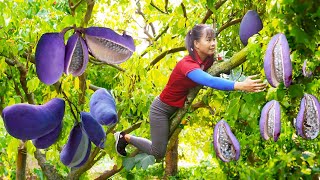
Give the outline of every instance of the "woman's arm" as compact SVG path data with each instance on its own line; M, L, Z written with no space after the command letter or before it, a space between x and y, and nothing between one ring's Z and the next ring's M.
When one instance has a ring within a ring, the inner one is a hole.
M196 83L216 89L221 90L241 90L251 92L259 92L264 90L266 86L260 79L253 80L252 78L257 77L257 75L252 76L248 76L246 80L242 82L236 82L217 77L212 76L204 71L200 69L195 69L188 73L187 76L189 78Z
M188 79L189 78L196 83L216 89L221 90L234 90L235 86L235 82L234 81L230 81L222 78L212 76L206 72L200 69L196 69L191 71L187 74Z

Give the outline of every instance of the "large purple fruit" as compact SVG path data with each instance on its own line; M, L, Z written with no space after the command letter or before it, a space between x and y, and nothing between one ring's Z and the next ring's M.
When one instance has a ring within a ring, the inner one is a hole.
M314 96L309 94L305 94L301 101L299 110L296 121L296 128L298 135L306 139L313 139L317 137L319 133L320 129L320 105L318 99Z
M260 129L260 133L262 137L266 140L270 139L268 138L274 138L272 139L276 142L278 139L280 135L281 127L281 121L280 123L281 116L280 105L278 101L274 100L270 101L263 107L263 108L261 112L260 122L259 123Z
M232 160L238 160L240 156L240 145L238 141L232 132L229 125L228 125L226 121L222 120L220 120L215 126L213 138L214 138L214 147L216 154L222 161L227 162L231 161Z
M272 37L268 44L264 59L264 70L268 81L273 87L277 87L282 81L286 87L289 87L292 81L292 66L290 56L290 52L289 45L288 43L285 35L281 33L279 33Z
M45 135L36 139L33 139L32 142L36 148L43 149L50 147L53 144L58 140L59 136L61 133L63 125L63 123L60 123L56 128Z
M94 92L90 100L90 112L93 117L102 125L108 125L110 126L116 123L118 119L116 110L116 106L115 101L112 96L106 89L102 88Z
M64 70L67 75L70 74L74 76L80 76L85 70L87 66L88 60L88 50L87 46L85 42L79 33L75 33L69 38L66 46L65 63Z
M85 112L81 112L81 121L83 130L85 131L89 138L94 144L102 149L104 148L106 135L101 125L92 117L90 113Z
M44 83L48 85L55 84L53 83L57 82L62 75L64 70L65 49L64 40L64 34L60 33L46 33L41 36L41 37L37 45L35 54L36 70L39 79Z
M248 39L255 34L257 34L263 27L262 21L256 11L252 10L249 10L244 16L240 24L240 28L239 33L241 42L246 46L248 43Z
M16 138L23 140L27 140L36 139L45 135L52 131L61 124L62 120L64 116L65 106L65 101L59 98L55 98L43 105L32 105L23 103L10 106L7 107L3 110L2 115L6 129L10 135Z
M111 29L102 27L91 27L86 29L85 30L85 39L91 53L94 57L101 61L111 64L118 64L123 62L130 58L135 50L135 47L133 39L131 36L125 34L121 35L118 34Z
M72 128L67 143L63 148L60 154L60 159L63 164L70 167L79 167L81 166L87 161L90 154L91 148L91 143L87 135L82 129L79 123Z

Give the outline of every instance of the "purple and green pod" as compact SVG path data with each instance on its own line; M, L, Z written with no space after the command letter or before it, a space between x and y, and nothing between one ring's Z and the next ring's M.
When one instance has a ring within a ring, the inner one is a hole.
M312 76L312 72L307 70L307 60L305 60L303 65L302 70L303 76L307 77L311 77Z
M106 89L102 88L101 88L96 91L95 91L91 97L89 107L90 105L90 112L94 119L98 121L101 125L105 125L110 126L118 122L118 118L116 110L116 106L115 101L113 97Z
M228 125L226 121L222 120L220 120L216 125L214 129L214 136L213 134L214 142L214 147L216 154L222 161L227 162L231 161L232 160L238 160L240 156L240 145L238 141L232 132L229 125Z
M63 164L69 167L79 167L81 166L87 161L90 154L91 148L91 143L87 135L82 129L79 123L72 128L67 143L63 148L60 154L60 159Z
M27 104L23 103L10 106L7 107L3 110L2 115L4 122L5 127L8 133L12 136L19 139L23 140L27 140L36 139L46 135L47 134L52 131L59 126L62 122L64 116L65 106L65 101L59 98L55 98L43 105L35 105Z
M257 34L263 27L262 21L261 20L257 12L253 10L249 10L244 16L240 24L240 28L239 33L241 42L246 46L248 43L248 39L255 34Z
M66 47L65 60L64 72L68 75L68 74L72 74L74 76L78 76L82 75L86 68L87 67L89 55L88 54L88 50L87 46L80 33L77 32L71 36L68 40Z
M273 100L266 103L261 112L261 115L259 123L260 129L260 133L263 138L263 139L267 140L272 137L275 143L278 139L280 135L281 129L281 121L280 123L281 116L280 105L278 101L274 100Z
M36 47L35 58L36 68L36 72L38 76L39 79L44 83L48 85L49 85L53 84L59 80L63 73L64 69L65 49L64 38L64 34L62 33L46 33L41 36L41 37Z
M320 129L320 105L318 100L315 96L308 94L304 94L304 96L301 101L300 106L300 107L296 120L296 125L295 125L297 132L297 134L306 139L313 139L317 137L319 133Z
M85 39L91 54L96 58L101 61L111 64L119 64L125 61L131 57L135 49L134 41L132 37L126 34L120 35L111 29L102 27L90 27L84 30Z
M45 135L40 137L36 139L33 139L32 142L36 148L43 149L45 149L49 147L57 141L61 133L63 125L63 123L60 123L56 128Z
M106 135L101 125L92 117L90 113L86 112L82 112L80 113L81 117L81 121L83 130L85 131L89 138L91 142L92 142L98 147L102 149L103 149L105 145Z
M264 70L268 81L273 87L277 87L282 81L286 87L289 87L292 81L292 66L290 56L290 52L289 45L288 43L285 35L281 33L279 33L274 36L271 39L268 44L264 59Z

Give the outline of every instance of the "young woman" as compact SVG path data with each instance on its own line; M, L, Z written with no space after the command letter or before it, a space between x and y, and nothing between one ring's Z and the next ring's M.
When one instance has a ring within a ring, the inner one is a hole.
M186 45L189 55L184 57L181 61L179 61L173 70L166 86L160 95L156 97L151 106L149 115L151 132L151 141L147 139L119 132L115 133L116 145L116 150L119 155L123 156L127 155L125 148L129 143L131 144L143 152L154 156L158 159L162 159L165 155L168 142L169 130L169 119L178 109L183 107L190 89L200 85L207 86L215 89L228 91L233 90L240 90L250 92L259 92L264 90L266 85L259 79L253 80L254 76L249 76L244 82L236 82L213 76L205 72L213 63L213 56L215 52L216 42L213 29L209 25L200 24L195 26L188 33L185 40Z

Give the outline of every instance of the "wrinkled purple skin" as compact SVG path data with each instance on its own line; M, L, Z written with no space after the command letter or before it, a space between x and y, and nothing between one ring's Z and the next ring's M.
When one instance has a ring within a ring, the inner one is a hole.
M315 96L309 94L305 94L301 101L300 106L300 107L296 120L296 126L297 134L301 136L303 138L308 139L305 135L303 128L304 112L305 114L306 108L305 106L306 96L311 96L311 97L315 103L318 114L319 119L318 119L320 123L320 104L318 100Z
M274 76L275 72L273 59L274 54L273 53L274 48L277 41L279 40L281 44L282 50L281 48L283 62L282 60L283 72L283 78L281 82L284 82L285 87L289 87L292 81L292 66L290 56L290 52L289 45L288 43L285 35L281 33L278 33L272 37L268 44L264 59L264 69L266 77L268 81L273 87L277 87L278 86L280 82L277 81Z
M91 149L91 144L88 137L85 132L84 132L80 126L80 124L76 124L72 129L69 136L67 143L63 148L60 154L60 159L63 164L70 167L79 167L83 165L88 159Z
M280 105L278 101L274 100L267 102L266 104L263 108L261 112L261 115L259 123L260 129L260 133L263 138L263 139L267 140L270 138L268 134L267 135L268 124L267 126L268 112L269 112L272 105L275 109L275 115L274 126L274 130L273 139L275 143L278 139L280 135L281 129L281 120L280 122L281 116Z
M305 60L303 65L302 72L303 72L303 76L307 77L311 77L312 76L312 72L311 71L307 71L307 60Z
M64 123L60 123L54 130L43 136L36 139L33 139L32 142L36 148L43 149L45 149L49 147L57 141L62 130L63 125L62 124Z
M3 110L2 115L6 129L10 135L16 138L23 140L27 140L36 139L41 137L47 134L55 129L61 123L64 116L65 106L65 101L59 98L55 98L43 105L37 105L23 104L23 103L10 106L7 107Z
M46 33L41 36L41 37L37 45L35 54L36 70L39 79L44 83L48 85L55 84L53 83L57 82L62 75L64 70L65 48L64 42L64 38L63 34L57 33Z
M257 34L263 27L262 21L256 11L252 10L249 10L244 16L240 24L240 28L239 33L241 42L246 46L248 43L248 39L255 34Z
M214 148L217 155L221 160L225 162L229 162L229 160L224 158L220 152L218 142L218 138L219 138L218 134L219 126L224 126L227 132L227 136L228 135L235 150L236 154L235 159L233 160L238 160L240 156L240 145L238 141L232 132L230 128L230 127L226 121L222 120L220 120L216 125L214 129L214 136L213 134L214 142Z
M82 46L84 60L83 58L82 62L83 60L83 64L81 68L71 74L74 76L78 76L82 75L86 68L88 63L88 58L89 58L87 45L86 44L82 37L81 37L79 33L75 33L69 38L66 46L65 61L64 71L68 76L69 72L69 69L72 58L77 42L80 41Z
M125 34L121 35L117 34L116 32L111 29L102 27L90 27L85 30L85 39L89 49L92 55L99 60L102 61L106 62L110 64L119 64L125 61L130 58L135 50L134 39L130 36ZM122 54L114 50L107 47L103 44L95 39L95 37L97 37L110 41L114 45L118 45L130 51L130 53L126 54Z
M105 125L110 126L115 124L118 120L115 101L112 96L106 89L102 88L94 92L90 100L90 112L94 119L96 119L101 125Z
M91 142L92 142L97 146L102 149L103 149L105 145L106 135L101 125L92 117L90 113L85 112L81 112L80 115L81 115L82 127L88 136Z

